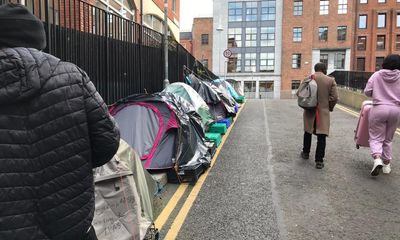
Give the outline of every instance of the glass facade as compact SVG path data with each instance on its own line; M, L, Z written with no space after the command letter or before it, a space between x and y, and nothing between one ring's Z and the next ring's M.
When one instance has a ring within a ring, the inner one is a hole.
M229 3L228 4L228 22L238 22L242 21L242 13L243 9L242 6L242 2L231 2Z
M247 72L271 72L275 71L275 64L276 30L275 26L276 14L276 0L262 0L260 1L252 1L228 2L228 7L227 46L234 54L228 59L227 70L228 73ZM301 3L301 12L302 10L302 1L297 0L295 1Z

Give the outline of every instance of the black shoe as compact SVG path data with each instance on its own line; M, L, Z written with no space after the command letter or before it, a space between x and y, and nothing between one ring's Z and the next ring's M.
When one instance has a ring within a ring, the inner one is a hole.
M309 159L309 153L304 153L302 150L301 155L301 157L304 159Z
M316 162L315 168L316 167L318 169L322 169L324 167L324 163L322 162Z

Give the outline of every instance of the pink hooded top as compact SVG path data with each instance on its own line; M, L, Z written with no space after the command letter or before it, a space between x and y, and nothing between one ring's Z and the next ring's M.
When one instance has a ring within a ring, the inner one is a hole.
M391 70L383 69L374 73L370 78L364 90L365 96L372 97L374 105L391 105L400 106L400 70Z

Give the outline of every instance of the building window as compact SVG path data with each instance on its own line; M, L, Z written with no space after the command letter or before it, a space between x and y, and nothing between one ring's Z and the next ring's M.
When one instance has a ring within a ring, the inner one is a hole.
M377 27L380 28L385 28L386 26L386 13L379 13L378 16Z
M367 4L368 2L368 0L360 0L360 3L363 4Z
M257 28L246 28L246 39L245 46L248 47L253 47L257 46Z
M337 40L342 41L346 40L347 30L347 26L338 26L337 29Z
M246 2L246 21L257 21L257 12L258 8L257 6L257 2Z
M366 29L367 27L367 15L359 15L359 20L358 27L361 29Z
M262 1L261 4L261 20L275 20L276 12L276 5L275 0L269 0L265 1Z
M376 66L375 70L379 70L382 69L382 65L383 63L384 57L376 57Z
M400 27L400 13L397 13L396 20L396 26L399 27Z
M245 53L245 72L256 72L256 53Z
M386 3L386 0L378 0L378 3Z
M270 93L274 91L274 81L259 81L259 90L260 98L265 98L269 95L267 95L270 91Z
M328 27L319 27L319 40L322 41L327 41L328 37Z
M384 50L385 48L385 35L379 35L377 36L376 49L379 50Z
M207 34L201 34L201 44L204 45L208 45L209 41L209 35Z
M303 1L301 0L294 0L293 13L295 16L299 16L302 15L303 9Z
M301 42L302 40L302 27L297 27L293 28L293 42Z
M242 2L231 2L229 3L228 4L228 21L231 22L238 22L242 21Z
M397 51L400 51L400 35L398 35L400 34L396 35L395 48Z
M297 69L301 67L301 54L292 54L292 68Z
M363 57L361 58L357 58L357 64L356 68L357 66L357 71L365 71L365 58Z
M292 90L297 90L299 88L301 81L302 80L292 80L291 87Z
M360 36L358 37L357 46L357 50L364 51L362 50L366 50L367 38L366 36Z
M260 46L274 47L275 45L275 27L263 27L259 30L261 31L260 42Z
M324 65L328 66L328 54L322 53L320 55L320 62L326 64Z
M339 0L338 5L338 14L347 14L347 0Z
M172 3L172 11L175 12L176 12L176 0L173 0Z
M335 53L334 66L335 69L344 69L345 65L345 53Z
M329 1L327 0L320 0L320 15L328 15L329 11Z
M228 31L228 45L230 48L233 47L242 47L242 28L229 28Z
M275 53L260 53L260 72L274 72Z

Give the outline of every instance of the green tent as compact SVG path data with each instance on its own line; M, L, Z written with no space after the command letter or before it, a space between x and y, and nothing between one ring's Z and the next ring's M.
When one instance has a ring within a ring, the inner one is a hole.
M175 82L167 86L163 91L164 92L169 92L177 95L181 97L193 105L196 111L200 116L202 121L202 123L204 130L207 130L209 125L213 123L214 121L212 116L206 103L196 91L190 86L184 83L179 82Z

